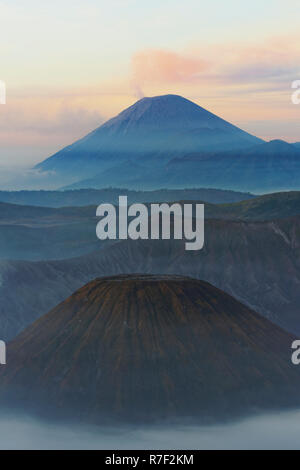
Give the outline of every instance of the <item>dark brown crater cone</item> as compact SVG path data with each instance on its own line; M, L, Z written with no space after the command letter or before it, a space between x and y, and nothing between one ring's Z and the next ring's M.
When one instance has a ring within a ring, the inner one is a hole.
M171 418L191 417L201 422L229 418L255 410L297 406L300 381L299 369L291 363L291 344L294 338L225 293L205 282L179 276L155 275L125 275L94 280L77 291L70 297L33 324L8 345L7 365L0 368L0 400L4 403L50 412L55 416L98 422L108 419L117 419L131 421L148 421Z

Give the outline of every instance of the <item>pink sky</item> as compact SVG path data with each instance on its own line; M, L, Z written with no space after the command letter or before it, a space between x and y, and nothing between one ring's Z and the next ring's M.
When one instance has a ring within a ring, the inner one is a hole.
M0 79L7 83L7 105L0 105L0 165L29 165L41 160L90 131L141 97L170 93L180 94L263 139L281 138L290 141L300 141L300 107L291 103L291 82L300 78L300 37L298 23L299 1L267 0L263 3L255 0L249 5L236 0L207 2L188 0L184 3L173 0L147 2L143 0L113 0L109 2L90 0L84 1L54 0L49 6L33 0L24 3L18 0L0 1Z

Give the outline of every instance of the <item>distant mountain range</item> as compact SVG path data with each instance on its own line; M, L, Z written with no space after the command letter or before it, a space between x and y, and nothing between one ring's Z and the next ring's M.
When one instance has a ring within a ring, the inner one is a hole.
M27 329L8 345L9 366L0 369L0 404L16 406L48 416L102 424L108 421L154 422L185 417L191 422L208 423L229 419L255 412L299 406L300 371L291 364L290 354L293 337L225 293L205 282L180 276L144 275L134 274L130 276L119 276L96 279L83 287Z
M82 139L69 146L37 165L35 169L49 177L50 185L66 189L99 188L116 187L141 190L201 187L231 189L240 191L262 193L283 190L296 190L300 188L300 145L276 140L267 143L245 132L190 101L176 95L167 95L142 99Z
M78 182L66 187L65 189L88 188L101 188L103 180L108 185L117 185L121 187L141 187L148 188L152 187L155 180L155 187L182 188L200 186L228 189L239 191L248 191L256 193L265 192L272 192L282 190L296 190L300 188L300 150L294 145L279 140L275 140L270 142L261 144L245 149L216 152L209 152L205 151L194 153L188 153L183 156L177 157L167 162L158 169L154 167L151 172L145 172L140 169L136 172L126 164L119 166L119 172L117 169L104 171L102 175ZM131 161L130 166L134 165Z
M80 207L75 208L71 207L57 209L41 207L10 204L0 202L0 259L16 259L37 260L60 259L70 258L84 254L100 248L103 244L96 238L95 229L98 220L96 217L96 206Z
M70 206L80 206L97 205L108 202L113 204L117 204L120 195L126 195L130 204L138 202L169 202L177 200L200 200L215 204L237 202L254 198L255 196L249 193L238 192L229 190L223 190L202 188L173 190L164 189L149 191L138 191L119 188L109 188L107 189L89 189L58 191L47 191L43 190L37 191L24 190L22 191L0 191L0 201L15 204L56 208Z
M294 145L279 140L275 140L270 142L257 145L248 149L236 151L218 152L209 154L201 153L190 154L183 157L174 159L166 165L165 172L161 174L160 184L167 180L171 187L175 186L180 187L183 180L186 184L192 184L197 181L200 186L204 183L209 187L213 185L221 188L245 190L257 193L300 188L300 150Z
M98 241L95 228L98 220L96 216L96 205L81 207L71 207L51 208L0 203L0 259L48 260L73 258L106 247L115 241ZM185 200L185 196L195 196L199 195L210 196L210 192L192 191L180 191L179 190L144 193L129 192L129 199L135 198L135 201L142 197L147 198L151 195L155 198L160 198L158 202L172 196L180 198L172 202L187 203L205 202L205 219L245 220L252 221L275 219L300 215L300 192L291 192L272 194L233 203L213 204L198 200ZM118 203L112 193L108 193L103 196L112 196L109 202ZM232 196L223 191L224 201Z
M203 250L194 253L185 251L184 241L154 240L121 241L101 249L101 242L97 251L75 258L56 261L38 261L0 260L0 323L1 339L11 339L24 328L63 300L82 285L99 276L139 272L187 275L210 282L233 296L287 330L299 335L300 273L300 216L285 217L284 209L285 203L291 214L297 210L287 198L281 208L269 198L252 207L242 202L240 209L234 205L227 208L229 220L207 219L205 225L205 244ZM256 213L258 219L267 218L267 209L283 218L263 221L254 221ZM242 215L243 220L238 220L238 214ZM215 205L211 210L219 210Z

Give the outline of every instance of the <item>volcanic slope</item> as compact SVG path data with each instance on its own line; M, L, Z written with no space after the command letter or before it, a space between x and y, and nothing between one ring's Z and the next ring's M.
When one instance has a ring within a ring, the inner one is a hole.
M186 417L201 422L216 421L228 419L254 411L294 406L299 404L298 392L300 383L299 369L292 365L290 355L293 337L220 290L205 282L180 276L132 275L96 279L78 290L70 297L29 327L7 346L9 366L0 369L0 398L2 403L16 404L61 418L69 418L101 423L113 420L144 422Z

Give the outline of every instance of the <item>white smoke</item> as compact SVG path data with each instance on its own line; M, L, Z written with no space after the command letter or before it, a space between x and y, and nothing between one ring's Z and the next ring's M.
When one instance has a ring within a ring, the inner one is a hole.
M132 81L132 87L134 96L139 100L145 97L145 95L140 85L136 81Z

